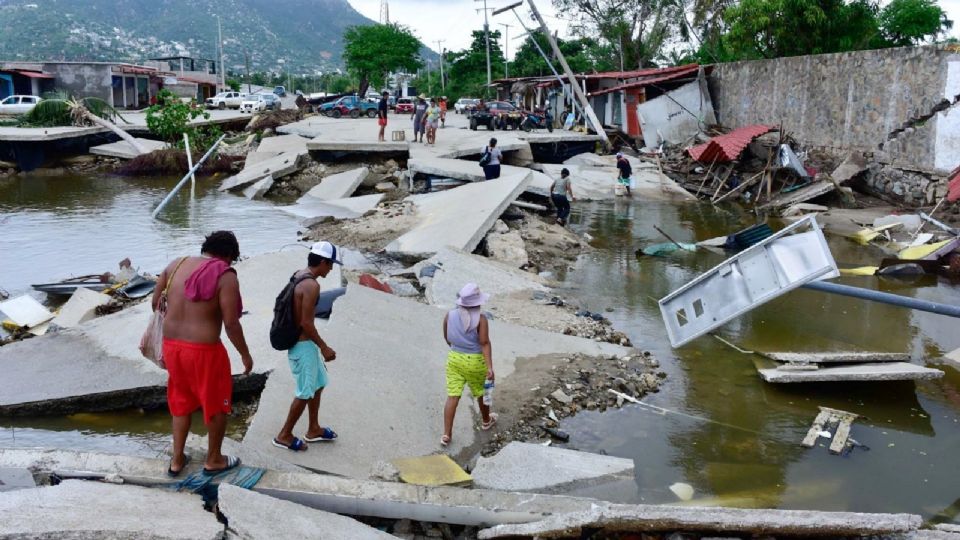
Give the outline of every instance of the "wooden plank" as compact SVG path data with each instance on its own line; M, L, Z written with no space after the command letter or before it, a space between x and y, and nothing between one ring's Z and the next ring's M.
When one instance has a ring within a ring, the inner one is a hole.
M814 446L820 435L818 434L823 430L823 426L829 421L831 414L828 410L824 410L824 407L819 407L821 409L810 428L807 434L801 442L801 446L809 448Z
M761 171L742 183L738 186L729 190L729 191L713 201L713 204L716 204L728 198L731 194L742 192L742 191L756 183L757 179L763 178L764 171Z

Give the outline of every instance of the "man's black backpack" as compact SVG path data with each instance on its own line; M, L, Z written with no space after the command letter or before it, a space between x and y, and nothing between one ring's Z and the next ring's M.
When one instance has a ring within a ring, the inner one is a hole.
M296 286L301 282L308 279L313 279L311 275L299 276L295 273L276 298L274 310L274 315L270 330L270 342L274 349L282 351L291 349L298 342L301 331L293 312L294 304L294 294Z

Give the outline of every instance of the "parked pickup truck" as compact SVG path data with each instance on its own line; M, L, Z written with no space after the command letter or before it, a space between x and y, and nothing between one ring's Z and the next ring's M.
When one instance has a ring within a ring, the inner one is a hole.
M356 96L344 96L333 102L322 104L319 110L322 114L336 118L347 115L353 118L357 118L363 114L371 118L376 117L377 113L378 104L362 100Z
M207 108L216 108L221 109L232 108L239 109L244 99L247 98L247 94L239 92L229 91L219 93L212 97L207 99L205 103Z

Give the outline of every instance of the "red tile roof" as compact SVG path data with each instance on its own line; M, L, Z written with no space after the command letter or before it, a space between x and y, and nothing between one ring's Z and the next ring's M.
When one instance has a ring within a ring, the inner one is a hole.
M727 162L736 160L747 146L753 139L776 128L772 126L758 124L747 126L713 138L707 142L688 149L688 153L697 161L702 163Z

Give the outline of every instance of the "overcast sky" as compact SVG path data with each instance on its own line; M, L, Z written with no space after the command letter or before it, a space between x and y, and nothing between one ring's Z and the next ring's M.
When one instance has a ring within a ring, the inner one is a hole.
M441 45L448 50L460 50L469 46L471 39L471 31L482 29L484 20L482 9L484 5L482 1L468 0L389 0L390 20L410 27L419 38L431 49L438 51L437 40L447 40ZM509 24L509 56L513 57L515 49L522 43L522 39L513 39L523 32L515 15L509 11L489 19L491 30L505 31L499 23ZM537 0L536 5L544 16L551 30L558 30L561 37L566 37L568 22L558 18L550 0ZM362 15L379 22L380 0L348 0ZM493 9L499 8L516 2L518 0L487 0L487 7ZM528 14L530 10L518 8L517 12L524 16ZM524 23L532 28L533 22L528 19Z
M439 51L436 39L446 40L441 46L451 50L465 49L470 44L470 30L481 29L483 25L482 1L472 0L389 0L390 21L409 26L428 47ZM559 31L561 38L567 35L570 22L566 14L557 15L550 0L535 0L550 29ZM522 39L513 39L523 33L514 14L507 12L490 18L491 29L505 30L498 23L510 24L509 55L511 59L517 47L522 43ZM950 35L960 38L960 0L939 0L940 5L954 22ZM380 0L348 0L359 12L373 20L379 20ZM487 0L488 8L500 8L517 0ZM517 12L524 16L530 14L527 8L518 8ZM528 20L524 23L529 27L533 27L533 22Z

